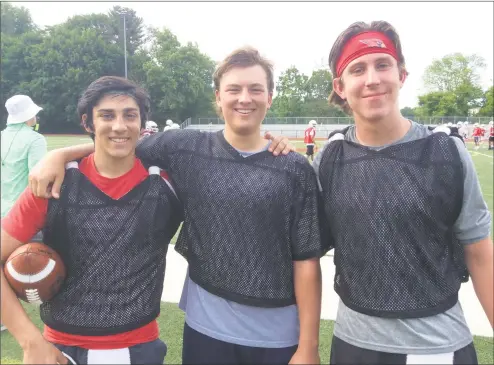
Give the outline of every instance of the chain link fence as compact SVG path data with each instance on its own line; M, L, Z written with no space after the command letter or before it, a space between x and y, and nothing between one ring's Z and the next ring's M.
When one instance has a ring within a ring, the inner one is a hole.
M347 125L355 123L352 117L268 117L263 122L264 125L284 125L282 124L291 125L307 125L310 120L315 120L320 125ZM471 124L476 123L483 124L487 124L494 118L490 117L477 117L455 116L435 116L433 117L406 117L418 123L428 125L438 125L447 123L468 122ZM188 118L180 127L185 128L191 125L221 125L225 123L222 119L214 117L201 117L197 118Z

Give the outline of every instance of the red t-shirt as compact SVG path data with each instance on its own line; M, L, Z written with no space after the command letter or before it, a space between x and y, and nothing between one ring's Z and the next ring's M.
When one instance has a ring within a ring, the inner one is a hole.
M473 136L482 136L482 132L481 128L477 127L475 127L473 131Z
M490 127L490 136L493 137L494 137L494 127Z
M155 340L159 337L159 331L156 319L150 323L140 328L120 334L103 336L85 336L69 334L52 329L45 325L44 330L44 337L51 342L69 346L76 346L88 349L112 349L123 348ZM38 232L42 229L45 223L48 205L48 200L34 196L28 186L21 195L7 215L2 220L2 228L11 236L21 242L26 243ZM79 162L79 170L98 188L113 199L120 199L150 175L139 159L135 159L134 167L125 174L116 178L106 178L97 172L94 162L94 155L92 154ZM162 170L161 175L164 179L168 180L167 174Z
M309 145L314 144L316 131L315 128L311 127L310 127L306 129L304 133L304 143Z

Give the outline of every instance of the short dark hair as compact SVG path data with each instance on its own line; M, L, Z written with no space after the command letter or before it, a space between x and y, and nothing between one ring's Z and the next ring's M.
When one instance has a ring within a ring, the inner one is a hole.
M93 119L93 109L104 96L110 94L119 95L128 95L134 98L140 110L141 127L144 128L149 116L150 108L150 98L148 92L130 80L121 77L113 76L104 76L92 82L81 96L78 102L77 109L78 116L82 126L92 129L94 128ZM85 123L82 121L82 117L85 113L87 116ZM91 138L94 140L94 133L90 133Z

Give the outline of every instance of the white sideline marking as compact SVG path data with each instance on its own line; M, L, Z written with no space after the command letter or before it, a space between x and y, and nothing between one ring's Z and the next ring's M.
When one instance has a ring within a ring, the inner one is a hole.
M494 156L494 155L489 155L485 154L475 151L470 151L473 153L477 153L475 154L491 158L492 160Z

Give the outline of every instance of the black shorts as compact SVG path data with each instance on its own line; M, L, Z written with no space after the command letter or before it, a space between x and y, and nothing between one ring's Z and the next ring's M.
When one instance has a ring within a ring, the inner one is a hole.
M489 142L494 142L494 136L489 136Z
M307 148L306 153L307 156L310 156L314 155L314 145L307 145L306 148Z
M167 351L167 347L165 343L159 339L153 341L132 346L128 348L113 350L90 350L73 346L67 346L58 344L54 344L69 360L69 364L75 363L78 364L133 364L163 364Z
M480 141L480 136L474 136L474 142L476 143Z
M333 336L331 349L330 364L347 364L378 365L384 364L405 365L408 363L422 363L424 364L432 362L427 362L427 359L422 358L422 362L416 362L417 358L413 359L416 355L399 354L382 352L364 349L352 345L342 340L335 336ZM435 363L455 365L458 364L465 364L474 365L478 364L476 351L472 342L465 347L448 355L438 355L442 357Z
M266 348L243 346L222 341L212 338L193 329L185 323L183 337L182 364L267 364L288 364L298 347L297 345L285 348Z

